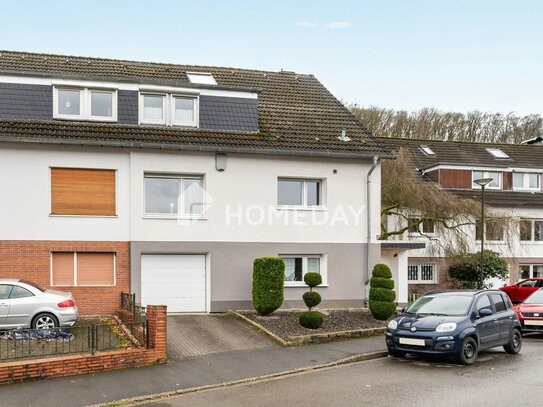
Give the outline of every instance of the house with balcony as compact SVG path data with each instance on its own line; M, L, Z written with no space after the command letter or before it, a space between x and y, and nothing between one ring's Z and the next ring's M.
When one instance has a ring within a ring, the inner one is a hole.
M509 265L509 282L494 281L495 286L516 282L520 279L543 277L543 192L541 183L543 174L543 150L540 146L524 144L520 145L476 143L414 139L380 138L382 142L391 150L396 152L401 148L408 150L414 171L423 179L434 184L439 188L461 197L481 201L481 187L473 181L483 178L493 179L485 188L485 210L501 213L512 219L510 231L489 222L485 225L485 248L500 253ZM433 289L447 287L450 282L448 272L450 262L448 258L430 251L427 244L425 248L416 248L404 253L405 259L401 272L401 286L411 294L419 294ZM447 232L438 231L432 222L424 222L418 230L411 230L397 239L406 243L428 242L427 236L439 239L447 239ZM471 239L470 252L480 252L481 234L478 219L474 219L474 224L465 226L464 231Z
M380 161L392 155L314 76L285 71L271 72L232 68L155 63L6 51L0 51L0 161L2 198L0 202L0 277L25 278L43 286L73 292L82 314L108 314L119 308L120 291L134 292L140 304L166 303L170 312L212 312L251 307L252 263L259 256L281 256L286 262L285 307L302 306L303 275L311 271L323 274L323 307L358 306L364 304L368 267L379 261L379 244L374 237L379 229Z

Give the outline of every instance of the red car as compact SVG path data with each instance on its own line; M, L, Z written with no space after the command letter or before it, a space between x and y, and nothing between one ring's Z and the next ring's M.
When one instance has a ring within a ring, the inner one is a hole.
M539 289L531 295L522 303L515 308L522 326L523 333L526 332L543 332L543 289Z
M523 301L540 288L543 287L543 278L533 278L524 280L512 285L501 287L500 289L508 294L510 298L513 302L521 302Z

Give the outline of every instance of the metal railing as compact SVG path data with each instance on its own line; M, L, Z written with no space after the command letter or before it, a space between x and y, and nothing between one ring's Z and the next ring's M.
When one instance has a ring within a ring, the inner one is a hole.
M19 359L37 358L73 354L83 354L88 353L93 354L100 351L114 350L137 346L148 347L148 324L144 322L135 322L131 324L118 325L114 324L91 324L65 328L41 329L18 329L0 332L0 361Z
M133 318L134 322L144 322L146 319L146 308L136 304L135 294L126 293L121 291L121 309L128 310L133 314Z

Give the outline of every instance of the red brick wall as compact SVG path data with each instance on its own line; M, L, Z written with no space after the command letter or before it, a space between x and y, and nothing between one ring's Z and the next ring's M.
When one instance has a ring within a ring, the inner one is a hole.
M0 278L23 278L34 282L45 288L52 288L56 290L71 292L74 296L81 315L113 315L120 307L120 291L130 292L129 253L129 242L100 242L78 241L12 241L0 240ZM56 251L103 252L116 252L116 285L111 287L50 287L50 253Z
M0 385L40 378L51 378L93 373L110 370L138 367L156 363L165 363L167 358L166 348L167 328L166 323L167 319L165 306L154 306L150 305L147 309L147 318L149 322L149 349L142 347L119 351L101 352L94 355L87 354L81 355L68 355L60 357L9 362L0 364Z

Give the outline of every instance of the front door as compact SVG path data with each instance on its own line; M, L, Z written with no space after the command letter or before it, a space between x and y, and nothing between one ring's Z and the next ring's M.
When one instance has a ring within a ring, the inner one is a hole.
M481 345L486 348L493 343L499 341L499 329L495 314L489 316L483 317L480 316L480 311L483 309L487 309L493 311L492 305L489 296L485 294L480 297L479 298L476 303L476 312L479 318L477 319L476 323Z

